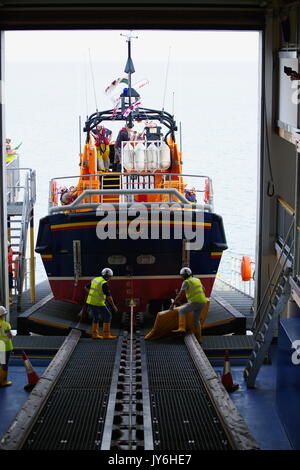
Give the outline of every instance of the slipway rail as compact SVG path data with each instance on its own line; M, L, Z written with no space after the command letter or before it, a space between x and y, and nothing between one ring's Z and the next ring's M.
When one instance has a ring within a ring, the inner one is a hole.
M144 341L143 335L137 331L132 337L124 330L117 340L104 341L82 338L79 330L72 330L0 442L0 450L108 450L112 449L129 450L246 450L258 448L247 427L229 397L193 335L189 334L183 338L161 341Z

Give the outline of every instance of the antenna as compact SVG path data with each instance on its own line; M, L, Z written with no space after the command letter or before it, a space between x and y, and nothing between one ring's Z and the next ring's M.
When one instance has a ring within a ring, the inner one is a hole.
M172 99L173 97L172 104L172 114L174 117L175 107L175 92L173 92L173 94Z
M79 115L79 155L81 155L81 115Z
M163 99L162 110L164 110L165 99L166 95L167 84L168 78L169 68L170 60L171 50L171 46L169 46L169 51L167 65L166 71L165 84Z
M92 80L94 95L96 110L98 112L97 100L96 95L95 85L94 76L93 70L91 57L91 53L90 49L88 49L89 53L89 59L91 71Z
M85 98L86 114L88 117L88 89L87 72L87 59L85 55L84 77L85 87Z
M182 155L182 125L181 120L179 124L180 130L180 151Z
M132 30L129 30L131 31L127 34L122 34L124 33L119 34L123 37L126 37L127 38L127 42L130 42L132 38L133 39L138 39L138 36L133 36L132 34Z
M137 39L138 37L139 36L134 36L132 35L132 31L130 31L130 33L126 35L121 33L120 35L127 38L128 48L128 55L127 62L125 67L124 72L128 74L129 80L129 90L131 87L131 74L134 73L135 73L135 71L133 63L131 56L131 39Z

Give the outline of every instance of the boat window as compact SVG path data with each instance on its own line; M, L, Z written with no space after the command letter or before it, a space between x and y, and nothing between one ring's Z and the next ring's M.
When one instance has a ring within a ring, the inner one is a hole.
M156 258L152 255L139 255L137 258L137 264L154 264L156 260Z
M126 264L127 260L127 258L125 256L121 255L113 255L109 257L108 258L108 263L112 265L122 265Z

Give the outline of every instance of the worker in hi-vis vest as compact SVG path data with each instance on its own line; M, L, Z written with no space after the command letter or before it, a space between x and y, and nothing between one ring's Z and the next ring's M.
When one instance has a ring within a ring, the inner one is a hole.
M0 306L0 387L4 387L12 385L12 382L7 380L8 372L8 365L10 354L13 349L12 339L11 326L6 320L7 311L5 307Z
M93 317L92 330L92 339L114 339L118 336L110 334L110 327L112 316L111 312L105 303L108 302L114 311L118 311L110 292L108 284L109 279L113 276L113 272L110 268L106 268L101 271L101 276L97 277L92 280L87 299L88 308ZM103 322L103 331L101 335L99 335L99 323L100 317Z
M177 330L173 330L173 332L182 333L186 331L186 316L189 312L194 311L194 315L193 319L195 328L195 335L200 342L201 336L201 331L200 318L201 312L203 308L208 301L205 295L203 286L201 282L198 278L192 276L192 272L190 268L186 267L181 269L180 274L184 281L179 292L171 305L170 309L173 309L176 304L183 296L184 293L188 303L178 310L178 321L179 325Z

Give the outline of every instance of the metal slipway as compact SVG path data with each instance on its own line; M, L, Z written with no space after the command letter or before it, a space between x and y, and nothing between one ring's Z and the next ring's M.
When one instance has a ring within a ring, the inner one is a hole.
M146 342L142 333L133 329L133 302L131 307L131 321L128 329L122 332L117 340L95 340L82 338L79 330L73 329L68 336L0 442L0 449L7 450L183 450L258 449L257 445L208 361L193 333L172 341Z

